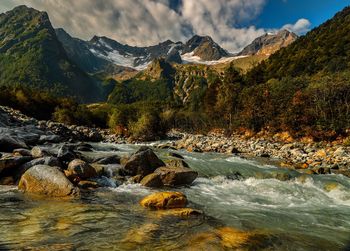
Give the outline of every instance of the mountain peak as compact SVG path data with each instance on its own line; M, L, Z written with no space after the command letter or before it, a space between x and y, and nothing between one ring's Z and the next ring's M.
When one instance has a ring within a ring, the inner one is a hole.
M247 46L238 54L239 56L260 55L269 56L277 51L282 48L287 46L295 41L298 37L296 34L286 29L282 29L276 33L267 33L255 39L252 43Z

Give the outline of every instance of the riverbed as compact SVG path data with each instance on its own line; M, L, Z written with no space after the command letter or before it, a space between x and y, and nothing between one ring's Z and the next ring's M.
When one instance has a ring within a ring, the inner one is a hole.
M182 155L191 168L198 172L199 176L191 186L168 190L184 192L189 201L189 207L204 211L204 215L186 218L170 217L163 217L155 212L142 208L138 203L141 198L159 190L142 187L140 184L125 184L101 188L84 193L80 199L65 201L37 199L21 193L14 186L0 186L0 250L176 250L222 250L222 246L207 246L193 241L198 234L211 232L221 227L230 227L238 230L261 233L268 237L261 248L247 247L247 250L348 250L350 246L350 179L341 175L305 175L289 169L278 168L273 162L260 159L245 159L232 155L213 153L191 153L184 151L154 149L159 158L169 158L168 150ZM131 153L138 149L139 145L98 144L93 144L98 151L86 154L110 155L115 154L123 156Z

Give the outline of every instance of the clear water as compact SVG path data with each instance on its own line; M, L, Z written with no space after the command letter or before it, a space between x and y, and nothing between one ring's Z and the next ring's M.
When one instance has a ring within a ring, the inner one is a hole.
M154 212L142 208L137 204L141 198L158 190L148 189L135 184L127 184L114 188L97 189L86 194L80 199L72 201L38 200L22 194L14 187L0 186L0 250L209 250L192 244L190 239L198 233L210 232L220 227L226 226L245 231L260 231L272 237L266 250L349 250L350 244L350 179L339 175L307 176L285 169L279 169L272 165L258 160L248 160L221 154L180 152L192 168L199 172L200 176L191 187L177 189L187 195L190 202L188 206L205 211L205 216L182 219L175 217L161 217ZM93 155L105 155L114 154L107 144L98 144L99 152L89 153ZM133 151L139 147L134 145L116 145L120 149L117 153L123 155ZM161 149L156 153L163 158L167 158L167 151ZM239 180L230 178L235 176L236 172L240 172ZM223 250L219 245L210 249L211 250ZM248 250L256 250L252 247Z

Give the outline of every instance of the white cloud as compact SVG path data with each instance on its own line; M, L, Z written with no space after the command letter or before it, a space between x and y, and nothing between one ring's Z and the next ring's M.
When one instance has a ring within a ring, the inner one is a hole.
M283 26L283 28L291 31L295 33L301 35L299 34L304 34L310 30L311 24L309 20L302 18L303 19L299 19L295 24L287 24Z
M175 1L171 0L95 0L77 0L73 1L65 0L0 0L0 10L8 8L11 1L12 6L20 4L25 4L41 10L47 11L54 26L64 28L72 35L85 39L89 39L94 35L106 36L114 39L122 43L141 46L152 45L168 39L175 41L184 41L195 34L211 36L217 42L227 50L234 52L239 50L248 44L258 36L264 34L267 30L254 27L240 27L240 23L246 23L257 18L262 11L267 0L178 0L177 12L171 8ZM287 24L285 28L302 33L310 24L305 18L293 25Z

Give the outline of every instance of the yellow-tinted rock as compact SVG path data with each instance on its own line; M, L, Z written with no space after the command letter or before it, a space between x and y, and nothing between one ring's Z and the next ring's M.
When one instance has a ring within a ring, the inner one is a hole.
M179 192L161 192L153 194L147 196L140 201L141 206L148 208L155 209L164 209L177 208L181 208L185 207L187 203L187 199L185 195Z
M339 184L337 183L332 182L334 183L329 183L324 186L324 189L328 192L330 192L331 191L339 188Z
M170 216L181 217L185 217L202 215L203 213L202 211L194 209L188 208L174 208L176 209L161 210L157 211L157 216L162 217Z
M143 244L151 239L155 231L159 230L159 225L152 223L146 223L145 225L139 226L128 231L124 239L123 238L123 242L135 244Z
M323 149L320 150L315 153L315 156L321 158L325 158L327 155L326 151Z
M248 243L249 240L251 236L252 235L248 232L243 232L233 228L228 227L224 227L217 230L216 229L216 234L218 235L221 240L222 247L223 246L227 248L238 248Z

